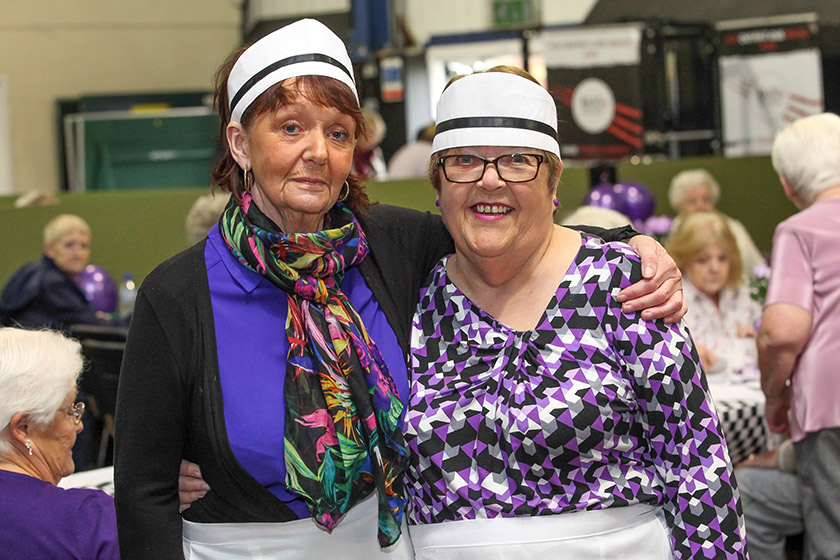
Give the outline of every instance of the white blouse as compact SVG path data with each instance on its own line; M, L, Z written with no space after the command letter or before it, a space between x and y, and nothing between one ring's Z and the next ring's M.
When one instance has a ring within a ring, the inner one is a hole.
M720 295L720 300L717 306L708 296L699 290L684 276L682 280L684 297L688 306L688 312L684 319L695 342L706 346L720 359L725 361L706 371L712 373L725 369L734 373L741 373L745 367L756 365L757 360L755 338L738 338L738 325L754 326L762 312L761 305L751 297L748 288L741 286L736 289L725 287Z

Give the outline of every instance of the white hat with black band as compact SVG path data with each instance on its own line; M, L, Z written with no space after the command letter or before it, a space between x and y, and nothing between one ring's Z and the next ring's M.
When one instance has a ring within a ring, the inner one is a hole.
M270 33L253 44L238 58L231 71L227 84L231 115L231 122L239 122L244 112L258 96L277 83L290 78L310 75L330 77L346 84L352 91L358 103L358 97L351 61L344 44L338 36L322 23L313 19L302 19Z
M479 146L509 146L535 148L560 156L557 128L557 113L554 99L542 86L524 77L504 72L483 72L465 76L455 81L442 93L437 107L436 132L433 142L433 153L452 148Z

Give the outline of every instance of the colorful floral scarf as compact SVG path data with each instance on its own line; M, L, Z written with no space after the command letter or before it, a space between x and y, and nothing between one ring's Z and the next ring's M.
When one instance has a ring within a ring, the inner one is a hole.
M402 477L408 459L402 433L403 405L381 354L354 307L340 289L346 268L360 263L368 253L367 241L354 215L339 203L326 221L343 222L336 227L313 233L282 234L259 210L248 193L244 193L241 206L231 199L220 220L221 234L235 257L245 266L257 272L288 293L286 332L290 344L285 379L285 457L288 489L304 498L315 521L331 531L351 507L376 489L379 497L379 542L382 547L394 544L400 535L405 500Z

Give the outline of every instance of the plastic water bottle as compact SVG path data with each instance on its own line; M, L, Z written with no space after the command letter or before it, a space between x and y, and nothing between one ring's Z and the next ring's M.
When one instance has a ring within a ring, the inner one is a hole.
M126 272L123 277L123 281L120 285L118 295L118 313L121 318L125 318L130 317L133 312L135 302L137 293L136 287L131 274Z

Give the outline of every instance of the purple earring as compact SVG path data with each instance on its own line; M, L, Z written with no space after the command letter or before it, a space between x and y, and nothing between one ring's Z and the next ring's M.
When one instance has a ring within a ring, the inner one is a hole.
M439 208L440 206L440 204L439 199L436 199L435 204L435 206Z
M555 198L553 201L553 204L555 208L558 208L560 203L559 204L559 200Z

